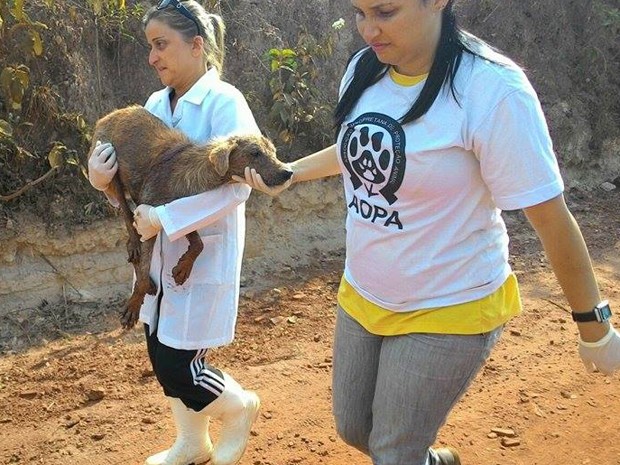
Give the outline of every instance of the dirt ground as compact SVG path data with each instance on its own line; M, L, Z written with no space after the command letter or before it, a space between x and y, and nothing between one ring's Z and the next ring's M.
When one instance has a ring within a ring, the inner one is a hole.
M118 328L116 313L123 300L119 297L107 303L43 305L25 315L5 317L0 323L13 336L0 342L0 464L96 465L141 464L146 456L172 443L175 433L165 402L150 368L140 330L124 332ZM577 355L576 330L565 307L565 301L531 229L519 213L505 215L512 236L511 259L522 286L524 313L509 324L502 339L476 381L442 428L437 442L460 448L464 465L620 465L620 433L617 428L620 415L619 373L612 378L586 373ZM263 406L241 465L327 464L332 465L370 464L369 460L337 439L330 410L331 347L336 293L343 262L343 255L317 257L313 267L285 271L273 276L245 276L236 341L231 346L213 351L211 360L260 394ZM620 193L599 191L592 195L569 192L569 203L587 239L604 296L610 299L615 310L614 325L619 326L620 290Z

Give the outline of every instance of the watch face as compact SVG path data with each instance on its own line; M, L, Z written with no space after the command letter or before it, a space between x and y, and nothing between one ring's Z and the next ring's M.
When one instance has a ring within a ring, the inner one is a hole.
M600 311L601 317L603 321L605 321L611 318L611 311L609 306L607 305L600 309Z

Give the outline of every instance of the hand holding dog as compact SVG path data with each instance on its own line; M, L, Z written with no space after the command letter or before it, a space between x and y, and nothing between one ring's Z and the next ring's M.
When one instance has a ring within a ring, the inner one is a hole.
M106 191L118 169L115 148L109 143L102 143L98 140L88 161L88 173L89 181L94 188L100 191Z
M610 328L609 333L599 341L591 343L580 340L579 351L580 356L587 370L592 373L596 367L601 372L607 375L612 375L615 371L620 369L620 334L615 328Z
M245 178L236 175L232 175L232 179L237 182L248 184L252 189L258 190L271 196L276 196L286 189L292 184L294 175L283 184L276 186L267 186L264 182L260 174L255 169L248 167L246 167L244 172Z
M144 242L157 235L162 228L161 223L154 207L149 205L141 204L135 209L133 226L141 237L141 241Z

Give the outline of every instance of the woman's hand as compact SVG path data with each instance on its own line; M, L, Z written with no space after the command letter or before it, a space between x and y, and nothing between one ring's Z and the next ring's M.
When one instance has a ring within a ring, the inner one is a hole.
M100 191L105 191L109 186L114 176L118 169L118 164L114 147L109 143L102 143L98 140L88 161L88 175L89 181L94 188Z
M596 342L585 342L580 339L579 352L581 358L587 370L591 373L596 368L603 373L607 375L612 375L615 371L620 369L620 333L611 326L609 332L603 338Z
M162 226L154 206L142 204L135 209L133 226L141 237L141 241L144 242L154 237L158 234L162 227Z
M271 196L276 196L289 187L293 182L293 176L283 184L276 186L267 186L262 179L261 175L254 169L246 166L244 173L245 177L244 178L233 174L232 179L237 182L248 184L252 189L258 190Z

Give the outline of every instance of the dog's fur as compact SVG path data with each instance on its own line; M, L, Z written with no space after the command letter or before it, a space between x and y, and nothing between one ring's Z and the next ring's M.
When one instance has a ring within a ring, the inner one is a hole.
M89 156L95 147L96 141L111 142L115 148L119 169L112 182L109 193L119 202L129 236L127 247L130 262L134 265L136 280L133 292L126 305L121 320L123 327L130 328L137 322L139 311L146 293L155 294L156 288L149 276L150 264L155 238L142 243L139 236L133 227L133 214L127 201L128 196L135 204L162 205L182 197L194 195L217 187L232 181L231 175L244 176L244 170L246 166L256 169L267 185L284 184L293 173L276 158L275 147L267 138L257 135L234 136L219 139L204 145L193 144L182 132L167 127L163 122L140 106L132 106L114 111L100 119L96 124ZM202 250L203 246L197 231L186 235L190 246L173 270L173 277L178 285L183 284L189 276L195 260Z

